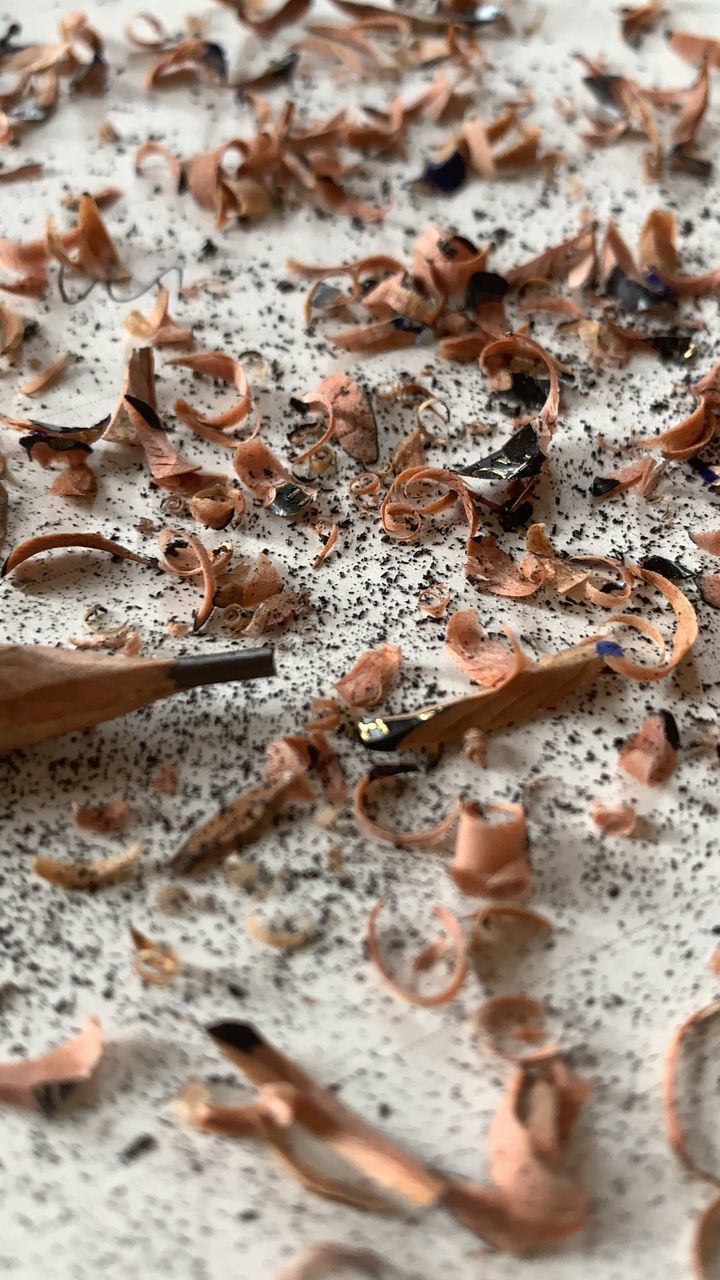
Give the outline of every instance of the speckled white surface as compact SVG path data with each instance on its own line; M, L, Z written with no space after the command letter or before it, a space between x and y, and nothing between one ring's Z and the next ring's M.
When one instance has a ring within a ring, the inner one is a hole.
M406 1007L381 988L362 951L370 903L383 894L422 936L435 901L465 910L438 857L397 852L359 837L348 817L329 834L304 817L268 832L251 852L273 887L263 906L273 919L318 920L319 942L287 958L248 938L242 920L253 903L218 872L191 888L196 900L181 918L161 915L153 901L181 835L259 773L259 750L268 739L300 725L312 696L324 693L363 647L387 638L402 645L406 663L388 704L395 711L465 687L442 650L442 627L416 612L416 590L436 578L453 586L453 608L475 606L491 631L509 621L536 653L576 639L597 627L597 614L544 593L528 604L479 595L463 577L462 529L437 525L416 548L388 547L373 520L353 517L345 494L355 466L339 453L337 474L324 478L326 509L342 523L339 549L317 575L311 571L314 537L254 509L232 536L240 553L268 547L293 583L310 589L312 612L275 642L281 678L272 684L196 692L112 724L0 761L0 980L14 983L0 1001L0 1057L37 1053L75 1032L91 1012L100 1015L109 1041L92 1104L52 1120L4 1108L0 1117L0 1274L54 1280L270 1280L301 1243L327 1237L372 1245L410 1277L621 1280L685 1275L691 1218L707 1197L679 1173L663 1141L658 1086L663 1051L671 1026L714 991L706 964L720 920L717 908L717 762L685 749L672 781L657 795L618 777L615 746L654 708L673 710L686 748L701 736L695 717L717 720L718 616L700 604L701 635L694 661L662 686L630 686L614 679L532 725L495 735L484 772L448 756L408 792L407 820L440 814L458 789L480 800L516 798L531 778L550 773L559 779L527 796L537 906L555 923L552 945L491 990L518 987L546 999L563 1021L576 1064L596 1087L574 1141L577 1158L596 1199L591 1229L547 1257L525 1261L493 1255L439 1212L379 1221L313 1197L292 1183L264 1150L183 1129L170 1104L187 1080L220 1081L248 1099L248 1088L214 1050L202 1028L218 1018L250 1019L372 1122L441 1168L477 1179L484 1175L483 1138L506 1075L472 1038L470 1016L482 993L475 977L451 1006L434 1012ZM435 220L477 240L494 239L493 269L501 271L574 230L586 203L602 221L612 212L631 242L648 208L665 203L680 215L685 269L709 268L719 258L715 188L674 174L653 189L640 180L640 142L589 154L552 105L560 95L582 101L581 72L571 53L607 51L614 67L662 86L690 83L693 69L669 53L659 32L636 53L621 43L609 4L556 1L522 52L514 41L487 39L492 65L475 90L481 114L530 83L547 146L563 148L584 189L571 198L568 172L492 185L475 182L451 199L421 194L411 185L440 130L412 129L405 162L369 159L352 182L368 198L393 197L386 223L362 229L304 208L279 214L256 230L215 231L211 218L157 180L132 176L133 149L151 134L185 156L249 128L248 110L204 87L151 96L143 87L144 56L127 51L121 30L132 3L95 3L89 15L106 36L112 73L108 97L63 104L55 119L24 141L17 156L43 160L46 175L36 183L2 189L0 231L17 238L35 237L64 192L117 182L126 195L106 216L138 287L179 262L190 280L211 270L225 275L228 293L175 305L203 348L261 349L273 363L273 380L257 389L268 442L282 454L295 419L288 402L334 368L360 368L302 325L303 288L283 266L288 255L326 262L378 250L404 254L424 222ZM659 503L649 506L631 493L595 510L586 496L593 477L623 456L599 450L600 434L614 446L678 421L690 408L678 368L637 357L625 371L593 372L578 341L540 322L537 335L575 369L536 510L559 547L637 557L659 551L697 569L704 563L686 531L718 525L718 502L683 463L670 467ZM137 625L147 654L218 650L229 644L219 616L201 638L171 640L166 622L189 617L196 592L135 565L80 557L35 566L1 587L2 639L63 643L95 601ZM112 407L123 366L122 307L98 289L73 310L62 305L54 283L46 299L17 304L41 329L25 350L42 363L64 348L81 357L68 378L33 407L40 419L90 423ZM8 431L9 544L41 529L96 528L140 549L155 549L135 528L140 515L162 526L161 501L134 454L101 444L94 453L101 492L90 511L45 495L49 476L28 462ZM452 409L446 444L431 450L430 461L468 463L508 435L508 424L476 367L443 365L428 348L372 359L360 367L372 393L422 368ZM72 824L71 800L98 804L123 792L133 805L128 838L148 841L142 879L93 897L63 895L32 875L32 855L117 850L126 837L88 837ZM131 969L128 922L175 945L185 969L172 988L145 989ZM318 71L294 82L309 114L320 115L344 102L383 104L393 83L333 81ZM591 827L587 812L596 794L635 799L645 818L640 839L605 840ZM241 72L265 65L266 52L223 9L209 5L202 14ZM224 395L164 366L159 357L158 401L169 425L173 399L184 390L207 405ZM696 369L705 372L717 355L717 301L687 305L701 320ZM23 20L26 38L48 38L62 7L40 0L4 15ZM379 406L382 456L412 424L411 411ZM674 25L720 32L711 3L674 6ZM165 798L147 787L152 771L167 759L179 768L179 793ZM18 365L0 380L3 410L18 413ZM719 108L712 106L701 134L704 154L717 152ZM213 452L177 424L175 437L190 456L212 460ZM158 1145L128 1165L120 1153L142 1133ZM350 781L364 768L359 748L347 741L340 746ZM121 138L116 146L97 143L98 125L109 118ZM330 844L340 846L346 872L340 879L327 864ZM156 10L179 30L179 6L163 2ZM208 235L219 252L204 264L197 257ZM297 36L292 28L271 45L279 53ZM501 545L517 553L523 535L505 535ZM480 437L466 428L475 419L489 427Z

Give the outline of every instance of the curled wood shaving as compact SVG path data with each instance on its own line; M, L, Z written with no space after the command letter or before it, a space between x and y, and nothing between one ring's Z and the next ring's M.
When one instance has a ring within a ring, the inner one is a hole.
M506 994L489 998L480 1005L476 1013L476 1025L487 1046L496 1054L510 1062L527 1064L543 1062L557 1058L559 1046L556 1040L546 1040L545 1009L540 1001L526 995ZM537 1047L515 1048L518 1043Z
M713 555L720 555L720 529L706 531L690 532L689 536L696 546L705 551Z
M379 648L363 651L346 674L334 683L334 687L345 703L352 707L372 708L383 702L399 672L402 660L402 651L398 645L383 643Z
M425 446L427 437L423 428L419 424L395 446L391 458L391 464L392 470L396 475L411 468L421 468L426 466Z
M576 570L561 556L556 552L545 533L545 524L537 523L530 526L527 533L527 547L528 555L520 562L519 573L539 585L550 583L557 590L558 594L563 595L585 585L588 575L587 571Z
M715 608L720 608L720 574L711 574L701 576L698 586L703 600L707 604Z
M175 400L174 412L181 420L204 438L228 445L235 444L234 440L225 437L222 433L244 421L250 410L252 403L247 377L241 362L219 351L212 351L176 357L166 362L171 365L187 368L196 373L226 382L234 386L238 394L238 399L231 407L215 415L205 414L196 409L183 399Z
M562 1168L563 1157L576 1119L589 1091L585 1082L574 1076L558 1057L548 1062L522 1066L514 1074L491 1124L487 1140L488 1162L492 1179L511 1207L517 1230L517 1248L531 1247L551 1238L558 1239L580 1229L588 1221L589 1195L573 1175Z
M487 754L487 737L480 729L470 728L463 734L463 754L470 763L482 767L486 764Z
M360 1171L387 1189L418 1205L438 1203L445 1181L418 1160L402 1151L350 1111L329 1091L323 1088L293 1062L246 1024L222 1023L211 1028L210 1032L216 1044L249 1078L261 1091L261 1098L285 1110L285 1123L295 1122L303 1129L326 1142Z
M225 483L216 483L197 490L188 500L188 508L193 517L206 527L218 530L224 529L233 521L238 522L247 509L244 496L238 488L230 487Z
M472 914L473 925L471 941L476 960L483 969L495 968L500 958L510 950L518 950L539 935L547 937L553 928L545 916L528 908L503 903L485 906Z
M701 395L697 406L687 417L673 427L667 429L656 436L637 439L637 444L650 447L659 447L667 460L681 461L698 456L714 438L716 430L716 404L709 396Z
M445 583L435 583L430 586L422 589L417 595L417 606L420 611L435 619L441 618L446 612L452 597L451 589Z
M434 826L412 832L404 832L386 827L371 818L367 811L367 805L380 786L407 771L407 766L390 766L362 776L357 782L353 797L353 812L356 821L361 828L376 839L401 847L408 848L442 846L446 841L448 834L457 825L459 810L456 802L449 813Z
M662 1089L664 1114L667 1138L672 1151L686 1172L715 1186L720 1186L720 1173L704 1170L693 1157L689 1149L688 1139L679 1113L678 1096L678 1079L683 1051L687 1048L687 1041L699 1030L703 1030L720 1012L720 1001L713 1001L692 1012L673 1032L666 1055Z
M247 933L256 940L271 948L287 951L297 950L316 940L318 933L317 927L311 924L304 927L293 929L282 929L269 927L255 915L245 917L244 924Z
M674 30L669 33L669 48L679 56L698 63L708 63L712 66L720 66L720 40L680 30Z
M129 802L123 797L119 797L100 806L92 807L73 805L73 817L76 824L82 829L100 833L106 833L121 830L126 826L130 811Z
M453 659L471 680L490 688L512 676L530 661L523 653L512 630L504 625L503 629L510 642L510 648L501 642L491 640L484 631L475 610L470 609L456 612L448 619L445 640L445 646Z
M593 821L605 835L631 836L637 825L637 814L631 803L609 804L597 798L593 803L591 814Z
M150 344L154 347L167 346L185 346L192 345L193 339L192 331L176 323L169 315L169 293L165 286L160 286L157 296L150 310L145 314L136 310L131 311L123 320L123 325L132 336Z
M162 427L159 417L152 405L126 391L124 398L125 409L144 453L153 480L161 487L170 489L197 488L203 485L203 479L199 475L200 467L184 458L171 443Z
M295 1260L277 1276L277 1280L333 1280L340 1268L351 1268L367 1276L381 1278L385 1272L385 1264L382 1258L372 1250L356 1248L347 1244L331 1242L317 1242L307 1246Z
M465 894L495 898L528 896L532 887L532 876L528 859L528 837L526 820L522 805L508 802L497 802L487 806L486 813L474 802L465 802L460 807L454 855L449 867L450 874L458 888ZM494 815L499 815L499 821L491 820Z
M156 159L161 158L169 170L177 189L180 189L183 178L183 167L180 161L161 143L154 141L148 141L140 145L136 151L134 165L136 174L142 174L145 170L145 163L148 158Z
M348 486L348 493L353 503L369 510L377 506L381 485L380 476L374 472L364 472L352 478Z
M595 233L593 224L581 228L579 232L562 242L543 251L526 262L506 272L506 278L511 287L517 289L532 279L545 279L550 280L558 276L564 277L571 288L581 288L590 283L595 270Z
M37 856L33 863L33 870L40 876L52 884L69 891L95 892L99 890L125 881L134 876L139 868L140 857L143 850L143 841L138 841L121 853L89 862L61 862L45 856Z
M538 342L524 334L516 333L501 338L485 347L480 356L480 365L488 372L492 387L505 390L512 384L507 371L513 361L533 367L539 364L546 368L550 384L546 400L537 417L538 437L542 450L546 452L556 428L560 404L559 372L568 372L567 368L554 359Z
M157 413L157 403L155 385L154 356L152 348L144 347L132 351L124 368L122 384L104 439L128 445L140 445L140 440L136 426L137 418L131 420L130 405L126 400L126 395L131 395Z
M12 549L0 572L0 576L6 576L23 563L35 556L51 550L70 548L82 548L103 551L119 559L128 559L144 565L149 563L146 558L99 534L86 534L70 532L58 532L59 533L37 535L26 540Z
M347 454L364 465L374 463L378 456L378 444L377 427L371 405L366 393L358 383L344 373L333 373L324 378L314 391L305 396L293 398L293 404L323 411L327 417L327 424L324 432L306 449L294 458L296 463L311 455L324 446L329 440L334 439Z
M27 181L42 176L43 172L43 165L40 163L30 163L11 169L0 169L0 184L9 184L18 181Z
M0 354L6 354L16 351L22 343L25 332L25 323L8 304L0 302Z
M497 1247L516 1254L579 1231L587 1220L587 1196L561 1167L575 1121L588 1089L560 1060L520 1068L494 1120L488 1147L496 1188L487 1189L471 1183L438 1175L359 1119L248 1024L222 1023L209 1029L216 1043L260 1090L258 1102L245 1107L212 1108L196 1087L183 1098L185 1115L200 1128L230 1135L264 1137L303 1184L321 1194L378 1210L387 1207L386 1202L321 1175L294 1154L287 1134L293 1124L322 1140L364 1174L407 1201L420 1205L441 1204L458 1222Z
M649 2L627 7L620 8L620 23L622 36L628 44L634 47L639 47L645 35L653 31L665 15L667 11L659 0L649 0Z
M18 393L31 397L38 394L59 382L67 370L74 362L75 357L65 352L52 361L45 369L25 380L18 388Z
M130 925L130 933L135 953L133 968L145 985L167 986L180 970L180 962L172 947L165 943L157 942Z
M217 47L199 38L188 38L181 41L175 46L160 53L147 72L145 79L146 87L152 90L170 88L185 84L189 80L200 78L213 85L222 85L227 78L220 60L212 54Z
M52 1115L79 1086L91 1078L99 1064L103 1049L103 1036L99 1018L91 1017L80 1034L40 1057L20 1059L0 1064L0 1101L32 1110L39 1110Z
M698 629L696 613L691 603L677 586L661 575L646 569L636 569L636 574L645 582L656 587L670 604L674 612L676 625L669 660L653 665L647 665L636 662L622 654L607 653L604 658L610 668L629 679L638 680L658 680L666 677L682 661L697 639ZM642 618L627 614L612 615L610 622L619 623L639 631L657 643L664 655L664 643L657 630Z
M486 124L475 117L465 123L460 140L466 152L469 164L476 173L487 180L492 180L507 173L518 172L534 168L539 160L539 146L542 128L526 126L513 109L509 109L505 114ZM516 132L517 140L501 150L494 144L511 132Z
M252 787L242 793L216 815L194 828L172 860L170 866L174 874L182 875L203 873L236 849L254 840L267 826L277 812L281 811L297 781L294 773L288 773L277 779Z
M151 13L143 11L136 14L125 23L123 30L126 39L137 48L144 49L155 49L160 47L166 42L167 35L161 20Z
M478 537L471 537L467 543L466 576L471 579L478 589L489 593L515 599L527 597L536 593L542 583L521 576L519 569L503 549L498 546L496 538L492 535L483 535Z
M105 620L107 610L101 605L94 605L85 610L82 617L83 624L90 636L72 636L69 641L78 649L106 649L112 651L120 650L127 655L128 647L132 648L139 639L136 632L132 630L129 621L124 621L114 626L108 626Z
M93 196L83 195L79 202L76 234L73 239L74 257L70 256L64 242L67 238L58 234L51 218L47 220L46 233L47 252L66 268L79 271L93 279L106 282L128 280L129 275L108 232Z
M254 568L246 561L218 575L215 602L217 607L225 609L234 605L242 609L252 608L282 593L283 583L281 574L271 559L265 552L260 552Z
M306 592L301 591L283 591L264 600L257 606L250 621L242 630L240 634L254 637L279 628L300 615L307 609L308 602Z
M159 563L161 568L167 572L181 576L191 576L197 573L201 573L204 593L202 604L198 610L193 612L192 627L193 632L198 632L208 621L213 611L216 588L216 566L209 551L195 534L169 529L165 529L159 535L162 557ZM196 562L196 567L187 568L179 559L179 552L190 551Z
M679 739L674 718L667 711L647 717L638 731L623 747L618 757L618 767L638 780L650 786L656 786L666 781L675 769Z
M390 975L383 962L377 937L376 928L378 916L384 905L382 899L372 909L368 918L367 935L367 943L370 959L394 993L410 1003L427 1008L436 1007L451 1001L465 983L468 969L465 938L460 923L451 911L441 906L433 906L433 913L443 926L452 942L455 950L455 962L453 972L447 983L440 991L430 994L422 994L399 983Z
M339 530L337 523L321 518L315 522L313 529L320 539L322 544L321 550L313 562L313 569L318 569L331 553L338 540Z
M422 533L427 517L454 507L460 501L468 524L470 536L474 535L478 517L471 493L463 477L450 470L426 466L409 468L394 477L380 508L380 518L384 532L397 541L414 542ZM427 485L446 488L444 493L423 503L413 501L415 494Z
M657 462L649 458L645 458L610 472L604 477L600 477L598 484L599 492L593 492L594 501L601 502L633 487L637 487L638 491L643 497L648 498L652 496L666 468L666 462Z
M286 468L264 442L255 435L237 444L234 455L233 466L241 481L265 505L271 505L283 484L291 482L291 478ZM306 490L308 497L314 497L314 491ZM310 503L306 503L299 510L305 510ZM303 491L297 486L299 492Z
M692 1246L693 1280L712 1280L712 1258L717 1259L717 1245L718 1225L720 1221L720 1196L705 1208L697 1220L693 1235Z

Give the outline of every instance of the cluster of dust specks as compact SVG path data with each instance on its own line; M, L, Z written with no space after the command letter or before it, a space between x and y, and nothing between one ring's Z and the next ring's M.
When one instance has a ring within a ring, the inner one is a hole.
M0 1043L3 1057L39 1052L99 1014L109 1041L93 1105L54 1122L4 1109L0 1122L0 1273L63 1279L270 1277L300 1241L332 1236L372 1245L417 1277L514 1276L624 1280L643 1266L656 1274L679 1274L694 1193L678 1177L662 1135L656 1084L668 1029L711 988L705 964L720 922L715 865L716 762L686 750L671 784L653 798L615 773L616 745L659 705L675 713L685 746L703 735L694 718L716 714L720 650L712 610L701 606L696 661L658 688L609 680L535 723L492 738L484 772L448 755L403 792L407 825L438 819L458 789L473 800L517 799L530 779L551 775L527 800L537 907L556 925L552 943L521 981L560 1014L578 1067L596 1086L577 1144L598 1207L591 1236L537 1263L473 1256L477 1242L444 1220L370 1220L301 1192L263 1150L183 1130L168 1104L190 1077L244 1089L203 1036L204 1025L221 1017L251 1019L360 1111L431 1162L478 1178L482 1140L504 1076L472 1040L470 1013L482 994L476 979L440 1012L406 1008L383 990L366 960L362 941L369 905L386 896L417 938L426 937L433 902L464 909L438 858L375 846L342 817L332 830L282 817L248 854L283 923L318 922L318 942L289 957L263 947L242 928L253 899L219 872L195 885L181 914L161 914L154 898L184 832L259 775L263 744L300 726L312 697L325 693L363 648L387 640L402 645L405 663L386 710L400 711L466 687L442 649L443 626L416 609L417 591L438 580L451 586L453 608L474 606L491 633L508 621L537 654L576 640L598 626L594 609L543 595L529 603L478 595L465 577L461 526L437 524L415 547L394 546L345 496L355 465L338 451L336 469L320 477L324 511L340 524L338 548L314 574L316 538L253 507L232 535L241 553L268 549L293 589L308 588L311 611L276 641L278 681L192 692L109 725L0 760ZM421 192L414 182L441 130L413 125L406 158L363 160L352 189L393 208L383 225L366 227L304 207L279 213L257 228L219 231L195 205L131 171L134 147L151 136L186 155L248 130L251 116L232 96L197 87L152 96L142 88L143 58L128 51L120 31L133 5L97 1L88 16L108 38L110 85L105 97L69 104L22 148L46 167L40 181L3 191L3 234L35 237L64 192L117 183L126 195L106 216L136 287L179 265L187 280L212 272L227 284L225 295L173 301L173 315L193 328L199 349L262 350L273 372L256 390L267 442L283 457L297 419L289 400L338 367L361 377L377 404L383 458L413 424L412 410L376 400L378 390L419 374L450 406L451 422L428 461L467 464L505 439L510 426L477 367L445 365L430 348L357 362L302 325L303 286L284 266L287 256L323 263L380 251L403 256L428 220L495 245L489 266L500 272L576 229L583 204L616 219L632 244L647 209L662 204L678 213L686 271L716 264L718 219L711 189L678 174L653 189L640 185L638 143L588 153L551 103L581 93L574 48L607 49L619 69L664 86L690 81L691 70L668 53L659 34L635 53L622 45L606 3L551 6L537 34L525 42L487 41L492 65L476 88L479 109L530 85L547 145L565 150L570 168L498 184L474 182L453 198ZM705 563L686 530L717 525L714 499L684 463L670 467L658 505L632 495L591 507L591 480L623 460L619 447L679 420L691 406L676 369L640 355L624 370L592 370L578 341L540 320L536 335L575 371L534 511L559 549L636 558L658 552L696 568ZM140 631L146 654L220 651L230 643L220 614L201 638L171 639L166 623L189 618L198 596L192 586L135 565L79 556L55 566L44 560L2 590L3 640L63 644L95 601ZM64 383L33 406L38 419L89 424L114 404L123 362L122 308L99 289L70 309L52 288L45 299L16 303L39 327L30 354L73 353L79 359ZM9 539L80 525L153 553L156 540L136 528L140 517L164 526L161 499L135 456L101 444L94 453L100 491L90 513L45 493L47 477L25 459L8 433ZM139 879L96 896L66 895L31 875L32 856L115 852L127 837L148 842ZM164 421L189 457L217 466L217 454L174 421L170 407L179 394L208 405L225 396L158 359L158 399ZM333 79L326 73L296 78L292 92L314 118L350 101L382 106L393 85ZM176 947L184 969L171 988L144 988L132 970L128 922ZM637 800L643 831L631 841L603 840L587 817L597 794ZM120 793L131 803L131 822L122 836L92 836L74 827L70 802L99 804ZM269 55L224 9L210 9L210 29L246 75ZM717 303L698 302L698 371L716 358ZM45 0L28 15L26 38L46 38L62 9ZM153 791L149 780L164 761L178 769L176 795ZM341 732L337 745L352 780L364 766L358 745ZM4 411L17 412L12 372L0 381ZM713 106L703 128L711 154L720 117ZM181 25L170 1L155 7L172 31ZM120 141L98 142L101 121L111 120ZM522 532L501 537L511 554L522 550ZM290 31L269 46L280 54L294 37Z

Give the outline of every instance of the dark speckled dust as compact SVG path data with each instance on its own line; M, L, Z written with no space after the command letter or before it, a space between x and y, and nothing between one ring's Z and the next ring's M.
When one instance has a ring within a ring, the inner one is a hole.
M593 501L593 482L633 460L632 443L679 423L696 406L689 389L716 361L719 312L713 295L682 299L682 330L695 344L692 363L635 350L626 364L593 364L587 344L562 316L535 311L530 333L572 372L562 380L559 421L531 511L563 556L606 555L634 564L659 555L692 575L677 582L697 609L700 634L691 656L659 683L634 683L611 673L532 721L490 734L484 769L451 747L410 757L421 769L378 799L377 820L407 830L435 825L455 800L524 802L534 886L531 906L552 921L552 937L492 980L474 967L456 999L436 1010L410 1007L384 987L364 948L368 913L379 897L412 951L436 936L434 904L464 916L481 904L455 889L443 852L394 848L361 833L348 805L328 820L323 802L277 814L254 842L201 879L173 880L168 865L193 828L262 777L265 744L302 726L363 649L396 643L404 661L380 711L391 715L471 691L443 644L446 622L418 609L418 593L440 582L451 590L450 611L473 608L493 638L508 624L533 658L607 631L608 611L546 588L519 600L480 592L466 576L463 512L431 518L416 543L395 542L347 488L362 468L335 443L328 469L296 468L339 540L320 568L312 519L285 520L244 489L246 514L223 529L205 529L151 477L137 449L104 441L93 445L96 498L49 495L54 476L23 453L17 431L3 427L8 548L42 531L92 530L154 558L163 527L197 533L211 549L231 541L238 561L267 552L303 605L288 626L257 640L238 635L219 608L198 635L189 628L202 597L195 580L83 551L52 552L1 581L2 641L62 646L87 631L82 614L101 604L104 628L126 622L140 637L143 655L169 658L274 643L278 679L192 690L109 723L0 758L0 1060L37 1055L77 1033L91 1014L102 1019L107 1045L88 1098L54 1118L4 1105L0 1113L0 1273L12 1277L106 1280L274 1280L303 1244L328 1238L378 1251L408 1280L464 1279L609 1280L685 1274L691 1222L710 1197L677 1168L664 1136L659 1083L671 1029L716 993L708 962L720 929L716 856L720 645L714 612L696 583L717 561L688 537L720 526L720 500L697 465L671 460L651 502L634 490ZM607 55L609 69L658 88L690 86L697 69L671 51L660 26L631 48L607 4L555 2L536 25L536 4L508 3L514 36L493 25L476 31L487 62L468 77L468 111L487 121L530 90L533 104L517 109L558 161L492 180L474 174L454 193L416 181L461 124L420 118L408 124L404 152L341 152L358 167L342 181L357 199L390 209L381 222L326 211L292 189L261 221L220 226L158 165L137 177L133 154L149 138L184 158L253 132L249 101L201 79L151 92L143 80L153 55L130 46L122 29L135 10L127 0L92 0L87 16L106 41L107 91L67 95L45 124L15 128L19 145L0 151L2 168L42 161L40 177L2 186L2 234L20 242L41 237L48 213L64 231L75 220L63 197L117 184L122 196L102 213L130 277L68 306L59 294L56 262L44 297L1 296L26 323L25 341L0 357L1 412L67 426L95 424L115 406L131 341L121 322L130 309L150 310L158 278L168 286L172 321L191 330L196 349L244 358L265 442L288 467L293 430L323 415L291 407L330 373L346 372L366 389L377 419L381 466L416 423L415 407L382 394L403 381L418 381L448 406L449 422L425 415L428 465L463 470L504 446L517 418L538 411L514 390L493 393L479 364L442 360L433 336L385 354L360 356L329 341L351 323L341 313L304 323L305 281L286 259L324 265L385 253L406 262L426 223L491 246L487 270L500 275L577 231L588 209L601 232L610 217L633 247L647 212L661 206L677 216L682 274L698 274L718 265L718 219L713 182L668 164L653 182L642 179L645 140L634 135L595 149L579 138L597 109L574 54ZM520 990L545 1002L575 1069L594 1086L572 1141L572 1157L593 1197L590 1226L536 1259L494 1254L437 1208L377 1218L323 1200L295 1184L263 1145L201 1133L185 1125L172 1103L189 1081L202 1081L218 1099L250 1102L254 1091L213 1046L204 1028L220 1021L251 1022L369 1123L442 1172L486 1182L484 1139L510 1072L475 1036L473 1014L483 997ZM365 74L305 52L291 76L259 89L274 111L292 97L301 121L324 119L346 106L366 125L396 92L407 100L431 82L439 68ZM166 362L179 348L155 350L157 408L171 443L187 460L235 481L230 451L191 432L172 411L178 398L211 415L237 402L237 389ZM301 23L264 40L235 18L232 4L191 7L207 39L227 51L231 81L256 77L304 37ZM95 893L66 893L32 873L33 858L109 857L140 839L145 847L137 877ZM675 716L681 744L673 777L654 790L617 771L618 748L659 711ZM145 984L134 970L129 925L175 951L182 967L167 985ZM96 808L124 796L130 809L123 831L93 834L74 823L73 805ZM371 764L344 715L331 737L351 787ZM633 837L604 836L590 816L595 799L637 808ZM22 42L54 40L62 5L44 0L23 14ZM17 387L64 351L75 358L62 380L30 400ZM493 533L515 563L525 554L526 526L504 527L481 506L479 533ZM274 930L311 930L308 944L288 951L266 945L244 927L250 915ZM712 159L719 139L715 70L697 152ZM643 585L630 605L670 635L670 611ZM188 13L166 0L152 7L174 42L188 32ZM679 25L720 33L710 6L696 4ZM346 22L341 9L317 0L305 22ZM80 298L88 279L64 272L66 296ZM708 468L720 461L715 441L701 455ZM644 327L643 312L622 315L624 325ZM666 145L676 117L661 114ZM507 303L514 327L528 320Z

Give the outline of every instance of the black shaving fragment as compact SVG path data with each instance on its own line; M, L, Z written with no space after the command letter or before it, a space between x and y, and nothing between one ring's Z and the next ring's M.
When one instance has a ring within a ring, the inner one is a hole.
M623 78L617 75L600 73L583 77L583 83L601 105L618 115L622 113L618 102L617 89Z
M396 764L386 764L373 766L368 774L368 781L373 782L392 777L419 772L419 766L411 763L400 763Z
M603 497L609 494L614 490L618 488L621 483L619 480L608 477L597 476L593 479L590 491L593 498Z
M503 276L493 272L480 271L473 274L467 284L465 294L465 309L474 311L478 307L490 302L501 300L509 292L509 284Z
M662 726L664 735L669 745L676 751L680 749L680 737L678 727L674 717L669 711L661 710L655 713Z
M338 299L344 296L342 290L322 280L314 290L312 298L312 311L321 311L333 306Z
M452 193L456 191L464 184L467 174L467 167L464 155L457 149L442 161L428 161L422 174L420 180L430 188L447 193Z
M36 438L45 440L49 443L54 439L70 442L74 441L85 444L91 444L100 438L110 422L110 414L96 423L84 428L78 427L62 426L46 423L32 419L28 419L34 430L30 435L22 438L19 443L26 448L25 441L32 439L35 444Z
M526 501L515 507L510 503L502 504L495 513L503 530L507 532L511 532L527 523L533 516L533 507L531 502Z
M28 46L21 44L14 43L14 37L20 34L21 30L21 25L16 22L11 22L0 39L0 54L5 55L20 52Z
M513 396L523 405L527 407L540 409L545 404L550 388L549 380L539 379L525 372L512 372L512 385L509 394Z
M626 275L619 266L615 266L609 276L605 286L606 296L616 299L623 310L644 312L663 307L676 305L677 298L673 291L652 273L647 273L644 285L633 280Z
M162 423L157 413L149 404L138 397L127 393L124 398L143 418L149 426L155 429L162 430Z
M692 336L676 330L667 332L646 335L645 339L652 348L657 351L663 361L672 361L680 363L686 363L694 360L696 353L696 346Z
M268 509L277 515L287 518L292 518L308 510L315 503L314 495L293 481L286 481L276 487L274 496L271 502L267 504Z
M71 439L61 439L36 432L19 438L19 443L31 459L33 455L33 449L38 445L43 444L54 452L60 454L68 452L83 452L87 454L93 453L90 445Z
M221 83L226 83L228 76L228 67L226 54L221 46L214 42L205 42L204 45L202 59L215 74Z
M439 239L437 243L438 249L445 259L450 261L455 259L458 254L458 245L474 255L478 252L475 244L465 236L458 234L454 234L448 239Z
M527 424L507 440L502 447L470 466L452 468L457 474L474 479L509 481L531 477L539 474L545 461L545 455L540 448L535 427L531 424Z
M692 579L695 575L683 565L659 555L651 555L640 560L640 567L654 573L659 574L669 580Z

